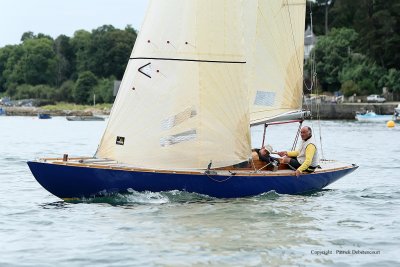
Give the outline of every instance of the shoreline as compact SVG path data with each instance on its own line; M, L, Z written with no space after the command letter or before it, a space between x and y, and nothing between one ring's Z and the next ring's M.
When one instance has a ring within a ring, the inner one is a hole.
M356 112L367 111L373 111L381 115L394 115L394 109L400 102L387 102L385 103L322 103L318 106L314 103L310 105L303 105L303 109L311 110L313 116L316 116L316 112L319 107L319 115L320 119L329 120L355 120Z
M39 113L43 113L48 114L52 116L81 116L104 115L109 115L111 110L105 109L101 109L91 108L83 110L71 110L61 109L49 110L43 109L39 107L8 107L0 106L5 112L7 116L38 116Z
M387 115L392 115L399 102L389 102L385 103L322 103L318 105L314 103L307 105L303 105L303 109L310 110L315 118L316 112L319 108L319 118L325 120L354 120L357 112L369 110L374 111L378 114ZM0 106L6 113L6 116L38 116L39 113L44 113L49 114L52 116L80 116L103 115L110 115L110 109L93 108L89 108L82 110L60 109L48 110L37 107L12 107Z

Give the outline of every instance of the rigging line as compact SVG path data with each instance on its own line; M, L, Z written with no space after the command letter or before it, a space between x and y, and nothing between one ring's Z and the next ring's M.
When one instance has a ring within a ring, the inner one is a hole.
M193 59L175 58L166 58L148 57L133 57L129 59L132 60L142 59L151 60L155 60L174 61L178 61L195 62L214 63L235 64L246 64L246 61L227 61L209 60L201 60Z
M234 175L232 175L228 177L223 180L219 180L215 179L212 177L207 173L206 172L207 177L212 180L216 182L223 183L221 182L225 182L232 178Z
M256 171L258 172L262 170L273 163L270 162L269 163L265 165Z
M291 26L292 32L292 39L295 47L296 49L296 45L295 38L293 32L293 26L291 16L288 0L286 0L286 5L288 6L288 10L289 20ZM298 65L301 74L302 70L301 65L299 59L299 57L297 53L297 51L295 48L296 57ZM312 83L310 88L309 88L303 78L303 83L307 90L311 91L312 89L313 83ZM313 75L312 73L311 76ZM311 22L312 24L312 21ZM303 41L304 43L304 40Z
M321 102L319 103L317 103L317 119L319 130L319 134L321 153L321 157L324 158L323 148L322 135L321 119L320 110L321 106ZM318 95L319 95L319 91L318 86L316 90L317 94ZM321 100L322 102L322 99Z
M311 83L309 88L305 82L304 84L308 91L312 94L314 89L314 85L316 85L317 83L316 61L315 59L315 49L310 50L310 77ZM318 101L319 90L318 89L318 85L316 87L316 94L317 98L315 98L316 104L315 102L316 108L316 118L318 126L319 132L319 143L321 151L321 157L324 158L323 146L322 137L322 131L321 122L320 109L321 105ZM313 32L313 25L312 4L310 0L309 4L310 14L310 27L311 35ZM310 101L309 103L305 103L307 107L311 112L312 115L313 113L313 107L312 100L310 97ZM313 117L311 117L311 120L312 128L314 128L315 130Z
M255 166L253 158L251 160L252 165L254 169L255 174L257 172L257 168Z
M313 48L310 52L309 56L310 60L309 59L310 65L310 81L311 83L309 88L305 82L304 83L304 84L307 90L310 91L310 94L313 94L314 84L316 84L316 72L315 55L314 50ZM310 0L309 4L310 14L310 25L311 37L313 33L313 24L312 5ZM306 103L307 108L313 113L313 110L312 99L310 99L310 103ZM318 117L319 112L319 108L317 111L318 112L317 117Z
M314 50L313 48L310 52L309 56L310 58L310 78L311 84L309 88L305 82L305 87L306 87L308 91L312 91L316 78L316 74L315 55ZM309 4L310 14L310 27L312 42L314 41L313 36L313 24L312 5L310 0Z
M296 135L292 148L292 151L296 149L297 144L298 140L301 130L303 121L301 122L300 122Z
M296 43L295 38L293 33L294 31L293 27L291 14L289 5L288 0L284 1L286 2L289 18L289 20L291 28L292 42L293 40L294 49L297 61L297 64L299 68L301 74L302 74L302 70L301 65L299 59L299 58L296 47ZM303 78L303 83L304 83L304 79ZM304 39L303 37L303 41L304 43ZM301 76L303 77L303 75Z
M319 143L321 151L321 158L324 158L323 146L322 137L321 117L321 113L320 113L322 101L322 99L321 98L319 103L318 101L316 103L316 118L319 131ZM316 82L316 74L315 67L316 69L315 58L315 53L313 53L312 61L313 65L312 63L314 73L313 78L314 76L315 80L314 82ZM316 86L315 91L316 96L318 97L315 99L318 100L319 93L319 88L320 87ZM314 88L312 86L311 88L311 92L312 92ZM310 8L311 10L311 5Z
M323 102L318 102L319 91L319 87L317 86L316 87L315 95L317 96L315 104L316 114L316 122L318 126L319 134L319 146L321 151L320 156L321 154L320 158L325 158L324 156L323 147L322 136L321 117L320 113L321 103ZM314 125L314 119L311 119L312 128L314 129L314 133L313 137L317 145L316 133ZM310 102L310 106L313 107L312 102ZM322 101L322 99L319 100Z
M252 165L254 169L254 172L249 172L252 173L258 173L262 170L273 163L270 162L268 163L259 169L256 168L252 159Z

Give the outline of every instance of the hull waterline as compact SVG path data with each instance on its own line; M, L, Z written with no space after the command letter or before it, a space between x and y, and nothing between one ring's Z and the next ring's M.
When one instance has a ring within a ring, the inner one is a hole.
M302 175L298 178L292 174L286 175L273 175L271 171L269 175L256 175L252 176L239 174L231 175L209 175L201 173L197 174L167 173L109 169L55 164L37 161L29 161L28 165L37 181L49 192L62 199L90 197L106 193L126 192L127 190L160 192L164 191L177 190L197 193L219 198L236 198L256 195L273 190L281 194L300 194L320 190L353 171L359 167L353 164L348 167L330 171Z

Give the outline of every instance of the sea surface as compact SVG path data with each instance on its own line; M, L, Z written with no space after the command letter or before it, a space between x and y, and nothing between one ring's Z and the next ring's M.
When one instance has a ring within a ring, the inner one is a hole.
M322 140L322 150L324 158L359 164L359 169L319 192L309 195L282 195L271 192L249 198L227 199L218 199L182 192L144 193L134 192L72 202L65 202L50 194L38 184L28 169L26 161L42 157L62 157L63 153L72 156L93 156L107 122L71 122L62 117L45 120L29 117L0 117L0 267L26 266L253 266L400 266L400 124L390 130L384 123L362 123L351 121L316 121L304 123L313 128L318 144ZM268 126L267 141L277 150L290 150L298 125ZM254 147L260 146L263 127L256 127L252 133Z

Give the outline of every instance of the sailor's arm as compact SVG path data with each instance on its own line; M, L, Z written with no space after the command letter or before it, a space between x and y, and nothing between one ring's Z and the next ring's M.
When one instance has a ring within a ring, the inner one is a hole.
M277 154L282 157L284 156L293 157L297 157L299 155L299 151L280 151L282 152L278 152Z

